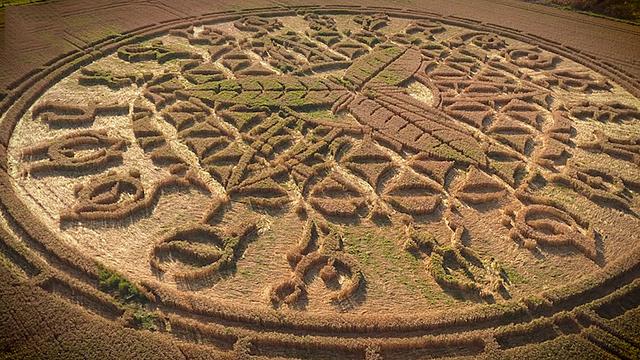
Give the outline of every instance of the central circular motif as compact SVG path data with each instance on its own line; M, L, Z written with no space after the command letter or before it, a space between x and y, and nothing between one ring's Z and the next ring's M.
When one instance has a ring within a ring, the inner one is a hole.
M209 304L259 309L315 319L341 312L367 316L406 316L523 299L598 273L634 248L633 235L640 231L637 215L640 155L639 100L618 84L575 61L513 38L436 20L393 17L383 14L337 15L308 12L297 16L269 17L246 16L227 22L178 28L156 38L124 45L51 85L17 124L9 145L9 171L15 191L25 206L65 243L171 302L183 297Z

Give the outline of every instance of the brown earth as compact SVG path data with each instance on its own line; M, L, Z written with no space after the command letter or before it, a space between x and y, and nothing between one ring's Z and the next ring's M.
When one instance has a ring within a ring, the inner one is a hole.
M52 3L30 5L26 7L10 7L5 10L4 34L0 38L0 87L6 87L19 77L62 53L85 47L93 41L114 33L122 33L143 25L179 17L191 16L212 11L209 5L200 1L166 2L97 1L90 4L90 10L80 1L57 1ZM561 43L567 43L574 47L623 66L635 76L640 76L640 64L637 58L640 48L637 38L640 31L637 26L600 19L519 1L501 1L435 1L421 2L405 1L394 6L404 8L412 8L444 15L453 15L513 28ZM240 9L240 5L233 1L225 2L215 1L216 7L219 11ZM243 8L273 6L273 2L253 0L242 4ZM388 6L387 1L366 2L372 6ZM287 1L276 4L300 5L305 2ZM325 4L353 4L349 2L331 1Z

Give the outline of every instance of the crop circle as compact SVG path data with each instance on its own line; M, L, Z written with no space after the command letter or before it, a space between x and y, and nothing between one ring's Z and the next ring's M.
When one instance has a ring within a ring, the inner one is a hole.
M4 164L2 202L13 220L54 264L56 281L73 282L75 277L101 278L100 271L117 272L143 294L144 306L164 316L162 330L194 332L212 325L207 334L225 349L245 337L254 344L270 344L271 356L287 346L319 350L336 349L348 357L374 347L391 358L404 356L414 349L448 349L461 354L478 354L487 347L486 329L498 328L494 338L503 349L528 344L502 341L509 333L540 331L508 327L509 322L553 324L578 307L608 295L638 277L637 235L640 231L640 140L638 88L621 71L606 64L597 68L586 54L576 54L560 45L489 25L388 9L380 12L310 7L294 11L258 10L237 15L184 20L99 45L84 59L65 61L13 104L1 119L3 129L10 129ZM125 290L125 302L137 299Z

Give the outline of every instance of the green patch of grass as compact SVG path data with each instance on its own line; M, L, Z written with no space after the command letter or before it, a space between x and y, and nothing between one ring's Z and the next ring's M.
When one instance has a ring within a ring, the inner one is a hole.
M574 190L563 184L552 184L543 189L543 194L551 197L556 200L560 201L566 204L572 204L576 202L576 197L579 196Z
M403 80L396 74L396 72L389 70L383 70L382 72L377 75L374 79L382 82L387 85L399 85L397 84Z
M392 239L387 237L374 235L368 232L364 234L345 233L345 251L355 257L363 268L364 272L373 275L373 272L383 272L381 276L402 285L412 293L422 295L423 297L432 301L438 301L442 300L438 291L434 291L430 285L425 281L424 276L428 276L422 259L417 258L408 252L403 250L402 246L398 244Z
M252 277L256 274L255 273L252 269L243 268L245 269L240 269L237 274L248 277Z
M151 331L156 331L160 330L158 323L160 320L156 314L150 312L143 309L137 309L133 314L133 320L136 326L139 328Z
M137 287L120 274L112 270L100 266L98 270L99 278L99 288L104 291L111 293L115 295L124 302L133 302L144 303L148 300Z
M135 328L153 331L159 331L164 330L164 320L158 316L156 312L150 311L147 307L147 299L137 287L122 275L112 270L106 268L100 265L98 268L99 281L98 285L99 289L112 295L115 297L117 306L132 312L131 323Z
M446 159L454 160L459 161L467 164L470 160L458 151L448 145L443 143L430 151L435 155L440 156Z
M323 119L325 120L332 119L335 117L330 110L311 110L313 111L308 111L304 113L307 116L311 118L318 119Z
M404 82L409 78L411 74L407 72L403 71L393 70L389 69L385 69L377 75L374 79L382 82L388 85L397 86Z
M523 275L519 273L513 268L506 266L503 265L502 268L504 271L510 283L515 284L524 284L528 283L528 279L523 276Z

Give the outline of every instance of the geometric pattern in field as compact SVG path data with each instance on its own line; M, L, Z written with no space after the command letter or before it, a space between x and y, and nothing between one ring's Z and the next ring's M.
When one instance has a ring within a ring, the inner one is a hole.
M547 41L459 20L391 11L384 13L310 7L280 14L261 10L231 19L214 17L183 21L144 36L104 44L101 54L68 64L65 76L46 78L36 94L7 110L1 124L12 129L7 148L1 147L3 204L16 234L28 238L25 245L9 236L2 249L39 287L77 302L108 319L125 318L131 306L138 310L131 324L191 341L200 341L234 356L244 351L256 356L321 356L402 358L407 356L476 355L493 348L510 349L575 333L599 347L613 340L637 346L630 335L612 330L609 324L637 307L637 235L640 230L640 104L637 87L619 80L617 69L585 67L589 58Z

